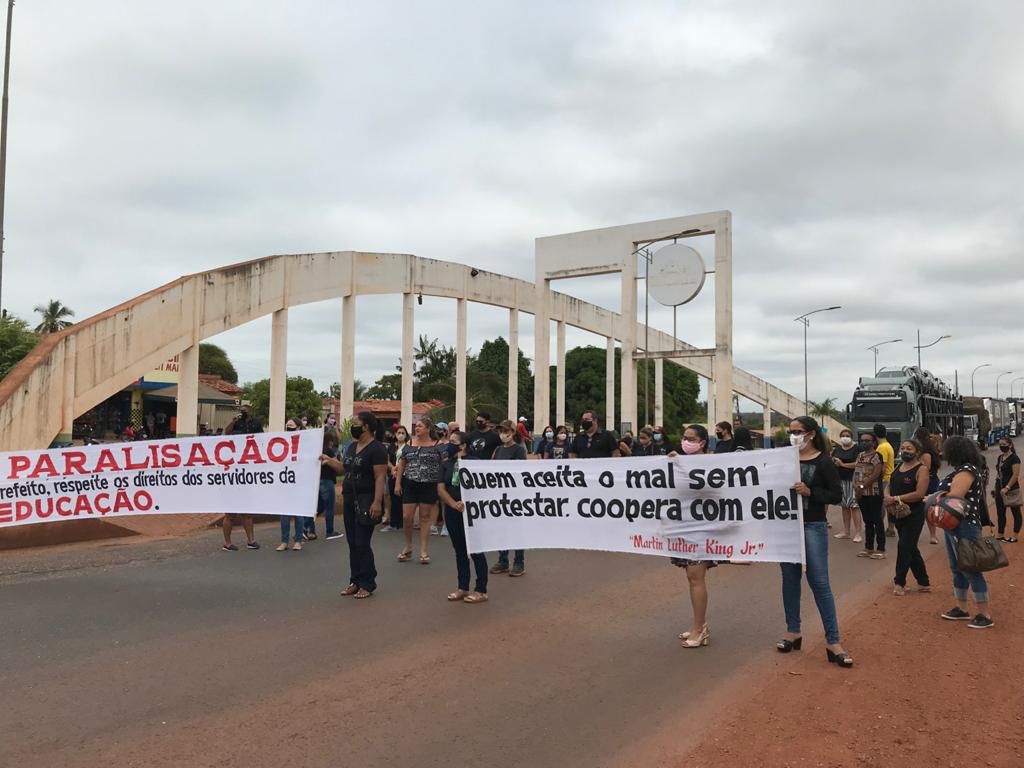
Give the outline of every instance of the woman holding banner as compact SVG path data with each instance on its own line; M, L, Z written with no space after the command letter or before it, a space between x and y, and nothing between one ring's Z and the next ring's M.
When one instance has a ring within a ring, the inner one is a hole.
M465 433L457 431L451 434L451 442L457 449L452 461L445 464L445 478L438 486L438 495L445 506L444 519L455 554L457 569L457 590L447 596L448 601L461 601L472 604L487 602L488 569L486 555L482 553L468 554L464 514L459 476L460 461L465 458L467 438ZM475 569L476 581L475 590L470 592L470 559Z
M830 587L828 569L828 548L829 540L826 516L827 505L839 503L842 498L842 488L838 472L829 454L829 446L816 420L806 415L792 421L788 432L791 444L799 449L800 479L793 488L802 499L807 581L811 589L825 630L828 662L847 668L853 666L853 658L842 648L834 598ZM804 567L799 563L781 563L783 600L787 629L786 635L777 645L777 650L782 653L800 650L802 644L800 611L801 583Z
M689 586L689 593L693 614L693 620L689 630L679 635L683 648L695 648L710 645L710 631L707 621L708 594L706 582L707 569L717 567L717 562L672 557L669 562L685 569ZM684 429L681 445L682 452L686 455L706 454L709 436L705 426L693 424ZM680 455L673 450L668 456L674 458Z
M280 521L281 543L277 546L276 551L284 551L288 550L289 535L294 524L294 542L292 547L293 551L301 551L303 546L305 522L310 518L281 514ZM301 420L297 418L291 418L286 422L285 429L288 432L301 430ZM315 517L311 519L315 521Z

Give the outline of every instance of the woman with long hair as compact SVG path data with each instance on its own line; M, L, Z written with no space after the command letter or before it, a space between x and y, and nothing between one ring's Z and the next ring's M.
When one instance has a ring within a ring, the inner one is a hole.
M567 426L561 425L555 428L553 438L546 448L541 458L550 459L568 459L571 448L570 432Z
M860 449L855 441L851 430L845 428L840 432L839 445L832 449L831 457L839 473L842 490L842 498L840 503L842 514L844 530L833 535L835 539L850 539L852 522L854 529L853 542L858 543L862 541L862 522L853 480L857 457L860 453Z
M548 451L555 438L555 431L553 425L547 425L541 433L541 437L537 444L535 453L542 458L545 458Z
M920 592L931 592L930 583L926 567L918 546L926 515L924 500L927 495L929 476L928 468L921 459L927 453L924 447L916 438L901 443L898 463L890 479L889 485L886 489L884 502L898 534L897 556L894 583L894 595L901 596L905 594L907 572L912 571Z
M1021 463L1012 440L1007 436L998 441L1000 454L997 460L996 476L997 480L993 493L996 507L998 539L1010 543L1016 543L1022 528L1022 516L1020 502L1010 505L1006 501L1007 496L1016 500L1020 495L1020 483ZM1011 511L1013 518L1013 536L1006 537L1007 509Z
M708 594L706 576L708 569L718 566L716 561L673 558L669 561L674 565L684 569L687 577L693 617L689 630L678 635L683 648L691 649L709 645L711 632L707 622ZM704 425L692 424L684 427L680 447L683 455L701 455L707 453L709 435ZM675 451L670 451L667 456L674 458L680 455Z
M424 416L415 423L411 442L404 449L396 471L395 493L402 497L405 547L398 557L399 562L408 562L412 555L412 537L414 521L418 515L420 529L420 564L430 564L428 549L431 523L436 516L438 506L437 485L442 479L442 465L447 455L447 441L441 442L431 420Z
M445 523L454 550L457 569L457 589L447 596L448 601L460 601L473 604L487 601L488 568L486 555L482 553L468 554L466 533L465 532L464 507L461 497L461 489L459 476L460 464L466 453L467 435L460 431L453 431L450 436L451 444L457 448L451 460L445 464L445 477L438 487L438 494L445 507ZM470 592L470 565L471 561L475 571L476 580L474 590Z
M388 449L389 460L387 482L387 491L389 502L385 511L384 523L380 532L391 532L403 529L404 525L403 517L402 496L395 491L397 478L397 466L405 448L409 443L409 431L403 424L394 424L393 441L384 446Z
M745 426L737 426L733 433L733 451L750 451L754 450L752 435L749 429Z
M947 556L953 579L953 589L956 605L942 614L942 618L951 621L970 620L969 628L984 629L994 626L989 607L989 594L986 580L982 573L960 571L957 556L957 545L960 539L978 540L982 534L982 507L985 503L984 492L979 465L982 458L976 445L970 440L961 436L949 436L943 447L943 459L952 469L939 484L939 491L944 491L951 497L958 497L965 500L965 516L956 528L944 532ZM973 619L968 611L968 589L973 595L977 612Z
M940 445L926 427L922 426L914 432L914 437L921 445L924 451L921 455L921 461L928 470L929 474L928 494L934 493L937 489L939 483L938 472L941 465L941 454L939 449ZM930 520L926 520L930 536L930 544L939 544L936 526Z
M358 599L371 598L377 587L375 562L371 544L373 531L383 514L383 499L386 487L387 451L377 439L378 421L372 412L364 411L353 415L350 430L352 441L345 449L341 461L330 459L324 461L343 473L343 517L350 562L350 583L340 594Z
M504 420L497 425L497 432L501 443L494 451L491 458L495 460L527 460L527 451L521 435L510 420ZM502 550L498 551L498 561L489 571L493 574L508 573L510 577L520 577L525 575L525 550L518 549L513 551L513 561L510 569L509 562L509 550Z
M828 444L816 420L808 416L801 416L791 422L788 432L792 446L798 447L801 479L793 488L802 499L804 536L806 559L806 574L825 632L828 661L845 668L853 667L853 659L842 647L834 597L830 587L828 567L828 548L829 540L826 516L827 506L841 501L842 491L838 472L830 457ZM801 584L804 568L800 563L781 563L783 600L787 631L783 639L777 643L777 651L785 653L801 649L802 642L800 609L801 601Z

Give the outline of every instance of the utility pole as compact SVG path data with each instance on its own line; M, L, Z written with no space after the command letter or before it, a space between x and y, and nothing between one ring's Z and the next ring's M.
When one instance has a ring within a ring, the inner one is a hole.
M6 178L9 80L11 55L11 38L14 0L8 0L6 33L4 75L2 97L2 107L0 107L0 307L2 307L3 265L3 257L5 249L4 233Z

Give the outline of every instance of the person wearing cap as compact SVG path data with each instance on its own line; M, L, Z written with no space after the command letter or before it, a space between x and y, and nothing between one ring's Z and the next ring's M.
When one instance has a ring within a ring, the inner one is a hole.
M528 421L526 417L522 416L518 420L516 427L517 432L523 441L524 445L529 445L531 442L531 435L527 423Z

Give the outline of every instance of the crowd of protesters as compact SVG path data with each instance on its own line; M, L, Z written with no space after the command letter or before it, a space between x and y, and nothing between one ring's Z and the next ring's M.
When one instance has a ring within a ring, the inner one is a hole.
M678 459L706 454L755 450L752 431L741 424L717 423L713 442L705 426L684 424L678 446L672 446L663 427L651 425L619 436L601 425L597 412L588 409L579 415L578 427L547 425L533 441L526 419L495 421L488 412L477 413L473 431L423 417L410 430L400 423L385 428L371 412L353 414L348 435L341 435L334 417L325 425L317 513L324 518L326 540L347 538L350 565L349 584L340 594L364 600L378 589L372 537L380 521L382 533L402 531L404 544L396 559L403 564L414 560L414 537L419 545L418 564L430 565L430 536L446 536L454 549L457 587L446 598L471 604L488 602L488 577L501 574L519 578L527 572L525 551L499 551L493 566L484 553L468 553L459 479L460 463L468 461L544 459L607 459L660 456ZM829 506L839 507L842 527L832 537L863 545L856 556L874 560L887 559L886 538L897 538L892 594L906 596L910 574L919 593L932 591L928 572L919 544L927 522L931 544L940 544L926 510L926 498L938 491L963 499L967 510L956 529L943 531L956 605L941 615L945 620L967 620L974 629L993 627L985 577L958 569L957 541L981 538L983 526L991 526L986 499L987 467L976 444L957 435L944 439L921 428L915 436L893 447L883 425L858 435L844 428L834 444L812 417L799 417L788 425L789 444L799 449L800 479L793 489L802 499L806 563L781 563L783 613L787 629L776 650L786 654L802 649L801 584L806 576L824 630L828 661L843 667L853 666L853 658L842 646L835 600L829 583ZM1020 482L1021 464L1011 440L1000 440L994 495L1000 541L1015 543L1022 527ZM671 563L685 570L692 612L690 627L678 636L684 649L710 645L708 572L725 562L671 558ZM316 518L281 515L281 550L301 551L304 542L317 539ZM262 426L245 408L226 431L236 434L262 431ZM258 549L251 516L240 516L249 549ZM224 517L224 550L237 551L230 538L235 515ZM335 504L341 498L344 533L335 530ZM288 419L288 431L306 428L305 419ZM1012 535L1007 535L1007 511L1013 519Z

